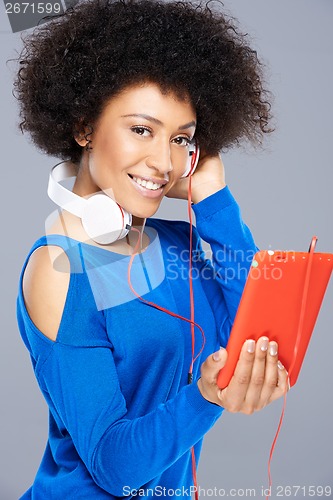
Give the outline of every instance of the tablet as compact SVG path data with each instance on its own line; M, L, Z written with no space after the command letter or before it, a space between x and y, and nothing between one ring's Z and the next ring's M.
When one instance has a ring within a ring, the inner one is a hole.
M333 266L333 254L327 253L314 253L315 237L310 246L309 252L278 251L260 251L254 256L235 319L227 346L228 358L225 366L218 375L217 385L222 389L228 385L236 367L242 346L247 339L257 340L262 336L267 336L269 340L278 342L279 359L289 373L291 387L296 383L332 270Z

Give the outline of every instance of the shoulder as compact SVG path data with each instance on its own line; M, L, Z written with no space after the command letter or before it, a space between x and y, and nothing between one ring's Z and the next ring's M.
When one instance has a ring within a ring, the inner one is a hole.
M24 299L28 314L35 325L43 334L52 340L56 340L57 335L66 299L70 277L70 263L63 249L58 246L49 245L40 247L34 251L30 257L24 272L22 287Z

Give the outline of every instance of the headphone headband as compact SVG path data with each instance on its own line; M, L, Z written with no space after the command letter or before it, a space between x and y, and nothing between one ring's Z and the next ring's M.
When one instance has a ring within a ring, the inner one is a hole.
M57 205L80 218L82 217L87 201L83 198L70 191L60 184L61 181L77 176L77 166L73 163L69 161L65 161L58 164L53 167L50 173L47 193L50 199L56 203Z

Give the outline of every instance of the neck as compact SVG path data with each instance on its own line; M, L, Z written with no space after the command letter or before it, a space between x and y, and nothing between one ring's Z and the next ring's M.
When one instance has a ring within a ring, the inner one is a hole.
M134 249L137 243L138 239L139 237L140 239L140 243L137 249L137 251L141 251L143 247L143 237L146 220L145 218L141 218L134 216L132 216L132 228L136 228L131 230L128 234L126 238L128 244Z
M146 220L145 218L140 218L132 215L132 226L136 228L142 232L143 232L145 226Z

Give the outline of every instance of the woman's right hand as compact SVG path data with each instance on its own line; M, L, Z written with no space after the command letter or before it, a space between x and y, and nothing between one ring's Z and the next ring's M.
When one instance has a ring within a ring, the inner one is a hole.
M201 149L198 165L195 171L191 177L191 201L196 204L211 195L215 193L226 186L225 177L225 171L222 159L219 154L213 155L208 155ZM183 199L188 199L188 193L189 177L184 178L179 178L178 180L169 190L166 195L167 197Z
M252 340L247 340L244 344L233 376L228 386L222 390L217 386L217 377L219 372L225 364L227 359L227 351L223 348L208 357L201 367L201 377L198 381L198 388L205 399L224 408L230 412L237 413L251 414L262 409L270 403L284 395L288 388L288 375L278 358L278 346L276 342L269 342L268 337L261 337L256 343Z

